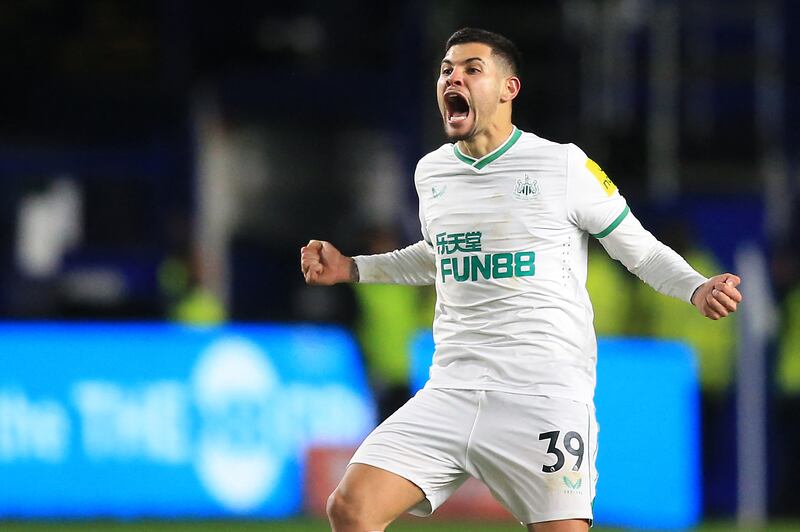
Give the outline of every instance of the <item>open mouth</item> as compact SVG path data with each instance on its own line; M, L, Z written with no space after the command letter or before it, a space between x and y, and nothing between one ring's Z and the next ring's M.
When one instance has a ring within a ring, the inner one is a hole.
M447 94L446 93L444 99L446 111L446 121L450 124L455 124L465 120L468 117L470 109L469 104L464 96L458 93L452 92Z

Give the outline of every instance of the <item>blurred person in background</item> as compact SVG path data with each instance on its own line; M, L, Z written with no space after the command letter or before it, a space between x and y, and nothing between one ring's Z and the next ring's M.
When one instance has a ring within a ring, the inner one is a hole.
M625 275L624 270L619 263L613 260L594 242L590 242L586 287L590 297L594 313L593 323L595 331L598 336L618 337L631 333L637 321L632 319L634 287L632 280L629 275Z
M733 419L734 411L732 389L737 343L736 316L709 324L704 318L675 299L660 297L643 284L638 286L635 295L635 334L685 342L694 350L698 366L701 395L701 429L704 515L708 517L719 516L733 511L735 476L735 456L732 448L718 445L720 441L734 441ZM698 245L693 226L677 217L661 228L665 243L681 255L702 275L709 276L722 268L710 250Z
M159 285L166 302L166 313L168 319L188 325L216 325L227 321L227 314L223 304L216 295L201 284L196 259L180 255L174 255L166 258L159 267L158 272Z
M410 383L410 344L415 333L424 327L428 327L432 320L433 312L430 287L419 287L395 284L375 284L357 283L352 285L356 297L358 309L356 324L357 335L365 357L371 384L378 403L379 421L383 421L404 404L411 396ZM368 231L365 249L371 254L385 253L400 247L396 232L384 226Z
M607 251L657 290L695 305L701 314L715 320L734 312L742 297L736 288L740 279L729 273L705 278L642 227L608 176L576 146L555 143L516 129L511 120L512 102L519 92L519 52L507 38L487 31L467 28L455 32L446 44L437 85L437 100L449 143L422 158L415 173L423 240L405 248L380 255L345 257L329 242L313 240L301 248L301 270L308 284L329 285L346 282L417 284L437 284L437 306L433 329L436 346L430 379L425 388L368 436L352 459L328 506L332 528L338 532L382 530L406 511L429 516L470 474L487 484L493 493L529 531L587 531L591 523L596 475L594 466L597 430L593 406L596 352L591 306L585 289L588 235L598 238Z
M157 279L166 318L170 320L189 325L215 325L226 322L228 318L224 303L202 283L204 262L202 255L194 251L192 242L190 224L187 216L182 214L174 214L168 221L166 232L169 251L159 265L157 271Z

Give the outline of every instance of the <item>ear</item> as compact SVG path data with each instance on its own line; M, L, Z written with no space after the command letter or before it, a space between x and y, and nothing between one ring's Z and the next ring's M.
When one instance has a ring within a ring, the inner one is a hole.
M505 79L503 89L500 100L502 104L503 103L512 101L518 95L521 88L521 83L519 79L515 76L511 76Z

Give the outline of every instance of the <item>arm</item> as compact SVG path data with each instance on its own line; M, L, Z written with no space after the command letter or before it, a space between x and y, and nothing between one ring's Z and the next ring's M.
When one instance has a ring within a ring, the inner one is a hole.
M345 282L380 283L395 284L425 285L434 283L436 272L433 249L426 243L422 241L402 249L382 254L352 257L345 256L329 242L313 240L301 248L301 270L308 285L329 285Z
M617 188L602 169L573 144L567 147L567 187L568 217L579 227L598 239L612 258L619 260L632 272L659 292L690 302L706 317L716 320L735 311L742 297L736 288L740 281L737 276L727 273L707 279L691 268L681 256L658 240L641 226L638 220L633 216Z
M630 212L609 235L598 239L611 257L623 263L626 268L659 292L692 303L701 314L714 320L722 318L735 311L742 297L736 288L741 281L737 276L727 273L707 279L694 270L679 254L656 239L653 235L643 228L641 223Z
M426 241L422 240L405 248L387 253L372 255L358 256L354 258L360 277L358 282L369 283L399 284L416 285L430 285L435 282L436 272L435 255L431 246Z

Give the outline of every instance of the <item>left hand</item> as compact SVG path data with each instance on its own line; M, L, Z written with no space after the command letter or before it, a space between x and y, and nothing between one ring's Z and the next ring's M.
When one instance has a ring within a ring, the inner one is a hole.
M692 304L697 307L701 314L713 320L718 320L737 310L738 303L742 302L742 295L736 287L740 284L741 280L738 276L728 273L714 276L697 288L691 299Z

